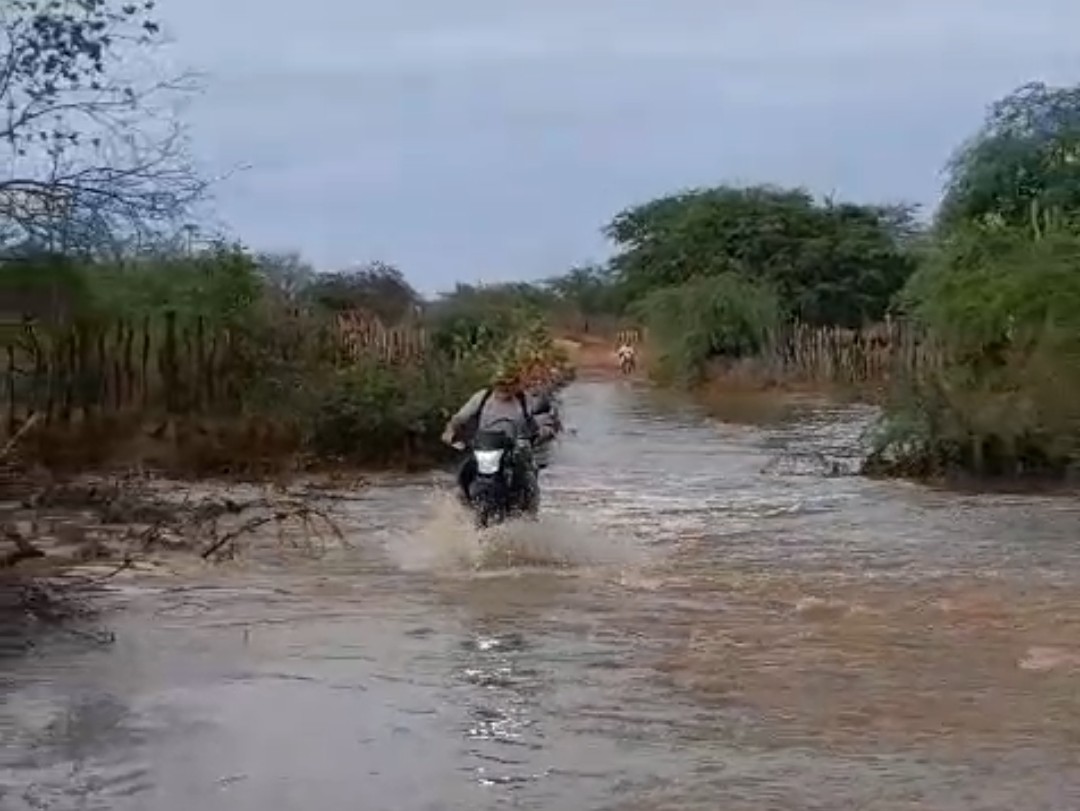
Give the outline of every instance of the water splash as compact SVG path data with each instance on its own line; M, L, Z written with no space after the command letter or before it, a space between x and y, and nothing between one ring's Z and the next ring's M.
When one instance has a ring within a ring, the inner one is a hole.
M425 516L421 522L390 539L387 546L393 561L405 571L486 570L531 567L575 567L645 563L644 550L629 536L607 533L566 516L549 513L535 521L519 520L482 530L476 529L471 515L450 493L434 492L429 499Z
M480 540L469 515L465 512L450 493L443 491L435 491L429 497L425 516L416 526L406 527L388 539L387 549L395 564L405 571L429 571L471 569L476 568L482 557L483 551Z

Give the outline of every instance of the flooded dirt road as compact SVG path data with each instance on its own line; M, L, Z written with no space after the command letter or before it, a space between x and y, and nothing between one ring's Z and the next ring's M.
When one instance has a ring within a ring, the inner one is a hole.
M197 578L117 582L104 619L116 641L105 647L65 633L43 637L29 652L0 660L0 809L302 811L532 808L572 811L599 809L1039 811L1074 808L1080 795L1080 513L1075 499L960 495L845 476L869 412L848 408L812 408L759 426L718 422L623 383L581 383L569 390L566 409L578 435L562 444L546 477L546 518L538 525L507 530L486 553L435 490L443 478L404 479L344 501L352 545L314 561L265 549L239 565L201 571Z

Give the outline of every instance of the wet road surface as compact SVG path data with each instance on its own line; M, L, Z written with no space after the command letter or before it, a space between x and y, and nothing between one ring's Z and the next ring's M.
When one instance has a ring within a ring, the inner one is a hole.
M104 599L114 643L103 647L63 633L41 638L29 652L0 660L0 809L202 811L494 809L623 809L1035 811L1080 808L1080 506L1070 497L967 496L837 474L854 466L857 438L871 417L866 409L810 406L780 422L728 424L624 383L579 383L567 393L567 417L577 430L545 473L545 518L539 525L508 528L484 548L439 491L446 477L400 479L341 503L352 545L314 560L267 549L239 564L200 572L197 579L126 581Z

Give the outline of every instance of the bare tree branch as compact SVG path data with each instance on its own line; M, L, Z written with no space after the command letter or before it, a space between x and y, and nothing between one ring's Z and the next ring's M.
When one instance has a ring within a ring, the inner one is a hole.
M153 71L132 69L137 57L152 54L162 42L160 26L153 18L154 0L7 0L0 8L0 244L20 241L54 251L99 251L146 241L162 233L175 232L209 188L189 160L184 130L173 120L168 103L199 88L196 76L186 74L166 81L139 79Z

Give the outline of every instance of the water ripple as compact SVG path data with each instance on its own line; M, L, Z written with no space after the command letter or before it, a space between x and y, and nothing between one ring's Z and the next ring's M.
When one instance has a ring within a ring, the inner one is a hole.
M839 809L967 811L1059 811L1080 795L1080 707L1075 688L1080 659L1080 508L1072 499L962 495L850 476L872 409L804 404L782 422L744 425L621 383L576 385L567 396L567 415L578 434L562 443L544 477L544 519L479 536L446 495L448 473L394 478L335 503L353 543L315 561L268 560L202 574L201 585L149 583L118 593L110 622L117 643L106 648L55 641L8 660L0 693L0 807L7 811L96 809L174 811L316 811L357 807L393 811L511 807L594 809Z

